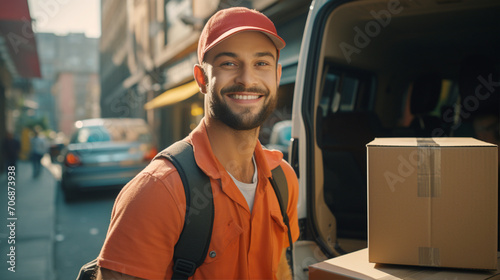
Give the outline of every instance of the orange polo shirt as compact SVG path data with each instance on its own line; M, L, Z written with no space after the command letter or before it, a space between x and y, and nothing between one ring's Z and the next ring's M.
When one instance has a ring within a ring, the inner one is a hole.
M270 171L280 164L287 178L289 191L288 212L293 242L298 239L299 233L297 216L298 184L297 178L293 170L282 158L282 153L263 149L261 145L257 145L254 153L258 171L258 181L253 209L251 213L245 199L224 168L212 152L203 119L200 124L186 139L193 144L195 160L200 168L209 176L213 191L215 215L210 245L205 261L190 279L274 279L282 251L288 246L287 228L283 221L276 196L268 178L272 176ZM178 172L167 159L159 159L154 161L124 187L117 198L113 210L107 236L98 259L101 267L146 279L170 279L172 275L172 260L174 247L183 228L185 213L185 194ZM199 196L200 207L204 202L203 197Z

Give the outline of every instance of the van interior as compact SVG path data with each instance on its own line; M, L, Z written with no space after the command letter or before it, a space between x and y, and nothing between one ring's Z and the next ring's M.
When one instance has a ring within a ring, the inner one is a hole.
M482 138L481 129L488 130L493 137L484 140L500 142L498 129L500 80L500 1L442 0L374 1L334 1L324 6L320 16L313 22L319 45L311 45L308 65L315 65L312 78L316 95L310 95L308 114L315 140L310 151L314 151L313 165L314 177L311 203L316 210L315 221L318 238L324 240L322 251L328 257L367 247L367 211L366 144L376 137L435 137L466 136ZM336 226L336 240L331 240L329 228L321 225L330 224L333 215ZM332 215L323 215L324 209L328 209ZM484 121L483 127L477 128L478 121Z

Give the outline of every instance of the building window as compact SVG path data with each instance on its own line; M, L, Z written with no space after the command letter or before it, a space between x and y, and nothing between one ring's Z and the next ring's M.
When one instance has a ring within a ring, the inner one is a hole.
M165 37L165 45L173 43L183 39L186 35L191 34L192 30L192 26L186 24L182 19L189 18L193 17L192 5L192 1L184 0L166 0L165 5L164 11Z

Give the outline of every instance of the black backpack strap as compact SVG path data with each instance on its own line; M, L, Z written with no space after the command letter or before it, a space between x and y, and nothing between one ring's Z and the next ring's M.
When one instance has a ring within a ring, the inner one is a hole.
M272 178L269 179L272 185L280 206L281 214L282 212L283 221L287 227L288 231L289 248L287 252L288 254L288 259L293 276L293 242L289 223L289 219L287 214L288 198L288 186L285 174L281 166L279 166L272 170L271 169L272 174Z
M281 197L280 206L281 211L286 214L287 207L288 203L288 186L285 174L281 166L279 166L272 170L271 169L272 175L272 176L278 188L278 192L275 190L277 197Z
M197 165L194 157L193 148L191 144L185 141L178 141L158 154L153 160L159 157L166 157L176 168L184 186L186 201L186 213L184 226L178 241L174 248L173 263L174 261L172 279L187 279L194 274L195 270L204 262L208 251L212 233L214 214L214 207L212 191L209 178ZM201 199L207 203L200 204L200 195L204 196Z
M89 262L82 266L76 279L77 280L92 280L96 278L96 276L98 268L97 262L97 258Z

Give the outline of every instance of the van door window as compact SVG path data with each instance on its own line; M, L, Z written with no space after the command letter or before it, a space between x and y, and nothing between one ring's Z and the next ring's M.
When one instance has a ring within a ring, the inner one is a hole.
M372 89L374 84L369 73L348 70L337 67L332 64L328 64L324 73L321 98L319 103L317 119L317 142L322 151L323 167L323 192L325 202L337 220L337 234L338 238L366 239L366 156L365 145L373 139L380 131L376 115L370 110L371 103L366 100L372 100Z
M323 117L333 113L365 110L369 109L363 100L370 99L370 94L367 90L367 86L370 82L369 75L365 73L358 73L339 70L335 71L334 66L328 65L325 72L323 82L322 96L320 102L321 111L324 113Z
M360 79L352 77L346 76L345 76L342 83L342 92L340 100L339 109L341 111L353 111L358 90L359 80Z

